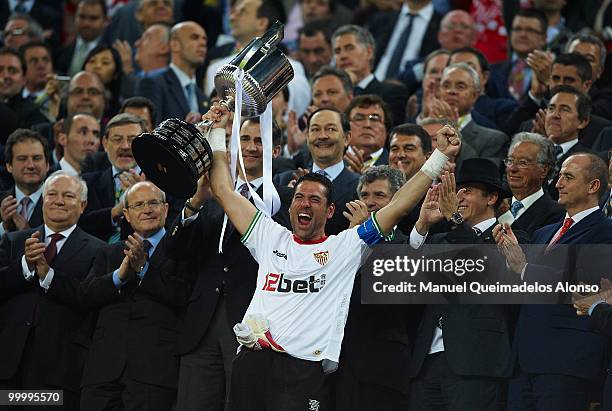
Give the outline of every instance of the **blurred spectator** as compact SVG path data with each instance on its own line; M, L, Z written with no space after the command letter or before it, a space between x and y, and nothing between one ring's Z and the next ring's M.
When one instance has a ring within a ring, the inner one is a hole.
M86 57L91 50L99 44L102 35L108 23L105 0L80 0L77 6L75 18L76 39L68 45L60 50L55 60L57 69L59 73L72 76L82 69Z
M332 40L336 66L347 71L353 81L355 95L372 94L379 96L386 102L390 109L392 116L392 124L403 123L408 95L406 88L400 84L393 84L379 81L372 72L372 68L375 50L374 40L370 32L360 27L353 25L347 25L339 28L334 34Z
M60 46L60 38L62 19L59 11L47 5L45 0L32 0L30 1L8 1L3 3L7 6L0 7L0 26L4 26L5 30L20 27L26 30L34 28L32 22L33 21L37 22L45 31L39 34L43 38L36 38L36 40L48 40L54 50ZM14 26L8 23L14 19L22 20L22 22ZM32 31L29 35L38 35ZM19 47L25 42L22 42L15 47Z
M512 52L511 58L504 62L493 65L491 70L497 75L491 79L499 83L495 85L496 94L491 94L491 97L513 97L518 101L529 89L532 72L526 61L528 54L535 50L542 50L546 44L546 33L548 25L546 17L544 13L538 10L532 9L518 10L512 22L512 29L510 35L510 41Z
M421 126L412 124L403 124L393 128L390 132L389 155L389 166L402 172L407 181L418 172L429 156L432 151L432 140L429 133Z
M20 52L23 56L26 63L25 84L22 94L24 98L31 97L35 99L43 93L48 80L53 73L52 53L48 45L42 42L32 42L26 44L20 48Z
M135 43L136 50L134 58L141 70L138 76L150 76L159 73L168 67L170 60L170 35L171 27L164 23L158 23L149 27Z
M33 41L43 41L43 35L42 28L38 22L28 15L20 14L15 14L9 18L4 27L3 38L4 46L17 50L26 43Z
M312 80L312 85L313 105L317 108L333 108L341 112L346 111L353 98L353 87L349 76L344 70L329 66L325 66L315 74Z
M333 31L341 26L352 22L353 13L352 10L336 0L297 0L293 5L289 12L285 29L285 36L283 42L290 51L296 50L299 37L299 33L304 26L310 23L320 21L324 21L330 31Z
M197 122L201 120L201 114L207 111L209 101L196 85L195 72L197 67L202 64L206 56L207 50L206 43L207 37L203 28L194 22L189 21L176 24L172 29L170 38L171 60L169 68L155 75L142 78L138 84L136 94L150 99L157 109L156 124L166 119L174 117L186 120L190 122Z
M375 75L381 81L385 79L396 78L405 66L407 62L424 57L431 52L439 48L437 37L442 16L434 10L434 6L430 0L406 0L398 12L385 12L373 17L370 22L368 28L375 40L376 44L374 57Z
M572 34L570 29L565 26L565 18L561 15L562 8L566 5L566 0L533 0L533 8L545 13L548 22L547 35L547 49L556 54L563 50L569 38Z
M119 52L114 48L101 44L92 49L88 54L83 65L83 70L97 75L103 83L108 96L106 108L106 117L113 117L119 110L121 101L123 97L131 97L132 84L124 84L130 82L123 70L123 66Z
M145 123L144 131L149 132L155 128L156 108L154 104L148 99L140 96L137 96L126 99L121 106L120 113L128 113L133 114L141 118Z
M454 10L449 12L442 18L437 38L441 48L452 51L459 48L466 47L472 47L475 43L476 35L473 18L468 13L462 10Z
M310 78L322 67L331 63L332 59L331 30L330 32L327 22L321 21L316 21L304 25L299 31L298 44L298 49L296 55L297 59L303 64L306 74Z
M78 113L67 117L63 122L62 128L58 138L58 143L62 148L63 156L59 162L60 169L72 175L81 175L83 166L87 157L92 155L97 152L100 146L100 125L97 119L89 113Z

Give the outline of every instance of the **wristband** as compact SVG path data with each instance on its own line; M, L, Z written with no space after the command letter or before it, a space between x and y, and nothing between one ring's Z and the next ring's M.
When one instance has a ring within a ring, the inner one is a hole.
M212 151L226 152L227 151L226 147L226 143L225 128L213 128L209 133L207 138Z
M449 159L446 155L437 149L436 148L421 168L421 171L433 180L437 178L441 173L446 163Z

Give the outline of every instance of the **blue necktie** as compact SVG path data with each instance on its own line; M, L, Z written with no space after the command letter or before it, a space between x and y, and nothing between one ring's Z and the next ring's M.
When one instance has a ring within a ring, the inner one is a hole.
M321 169L320 169L315 172L317 174L319 174L331 180L331 177L325 170Z
M188 102L189 108L191 112L199 112L198 103L196 89L196 85L195 83L191 83L185 86L188 94Z
M406 27L402 33L393 53L392 57L387 70L386 77L389 78L396 78L400 71L400 64L408 42L411 32L414 20L417 15L410 13L408 15L408 22Z
M519 201L514 201L511 205L510 210L513 216L514 217L516 218L518 211L524 207L523 203Z

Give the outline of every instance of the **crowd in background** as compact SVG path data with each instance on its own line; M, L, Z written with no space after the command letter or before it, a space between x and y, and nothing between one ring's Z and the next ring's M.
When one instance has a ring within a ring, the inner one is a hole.
M495 223L511 226L519 243L612 244L612 58L612 3L608 0L232 0L5 0L0 6L0 217L0 389L64 389L64 409L224 410L230 395L231 364L238 345L231 327L242 320L255 288L258 266L230 224L223 237L224 253L217 253L224 213L203 181L191 199L168 195L146 179L132 153L131 141L171 117L196 124L220 97L215 90L215 71L278 20L285 24L281 46L295 71L292 81L273 98L273 176L283 206L273 218L290 230L289 212L295 180L311 171L331 179L336 208L325 228L329 236L356 225L391 201L396 191L419 171L436 146L434 135L447 124L461 135L460 153L445 166L454 178L438 182L398 226L394 242L419 249L423 244L456 243L496 244ZM360 306L360 274L356 275L339 366L334 378L337 410L563 410L612 409L612 294L603 294L586 306L559 305L539 306ZM263 151L259 118L244 119L239 132L245 169L235 189L249 198L248 183L259 193L263 183ZM503 255L520 279L530 273L516 256ZM319 129L312 113L328 113L330 121ZM456 202L442 204L440 191L457 192ZM458 237L462 223L476 229Z

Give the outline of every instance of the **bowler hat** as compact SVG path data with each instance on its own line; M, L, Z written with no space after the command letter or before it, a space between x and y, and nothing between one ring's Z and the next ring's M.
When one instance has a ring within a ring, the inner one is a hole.
M500 178L500 172L496 164L490 160L482 158L471 158L463 161L457 177L456 184L458 187L464 185L472 183L479 183L484 185L492 191L497 192L501 198L507 198L512 197L512 193L505 188Z

